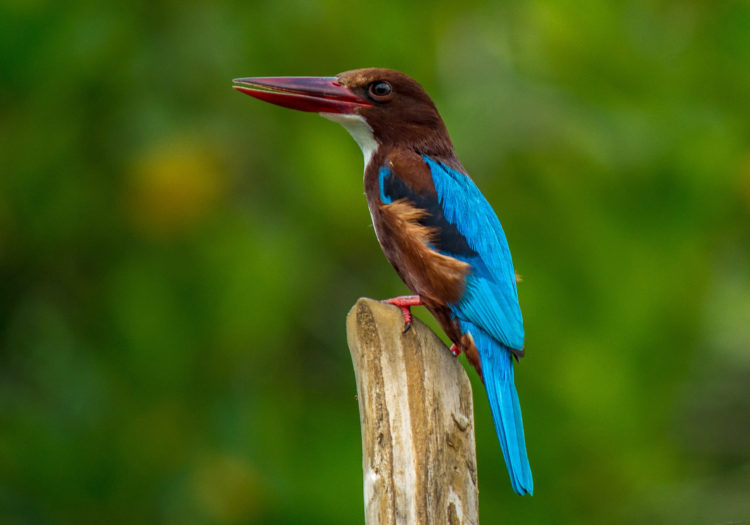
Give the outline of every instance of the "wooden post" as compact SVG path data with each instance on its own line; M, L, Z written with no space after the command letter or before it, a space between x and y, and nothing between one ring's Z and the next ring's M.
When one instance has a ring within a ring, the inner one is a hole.
M397 307L362 297L347 315L347 336L356 376L362 435L366 525L417 524L478 524L478 498L472 394L470 382L463 368L434 333L416 318L411 329L405 335L402 313Z

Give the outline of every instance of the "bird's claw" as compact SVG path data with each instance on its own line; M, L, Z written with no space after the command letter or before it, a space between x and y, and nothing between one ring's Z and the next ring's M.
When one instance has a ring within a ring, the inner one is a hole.
M454 357L458 357L462 352L460 348L454 343L450 348L449 350L452 354Z
M418 306L423 304L420 296L416 295L410 296L402 296L384 300L381 302L394 305L401 309L404 321L404 329L402 333L405 334L411 329L413 317L410 308L412 306Z

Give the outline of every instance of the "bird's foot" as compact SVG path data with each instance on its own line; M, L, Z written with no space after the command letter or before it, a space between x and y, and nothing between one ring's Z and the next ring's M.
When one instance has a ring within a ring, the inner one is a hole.
M460 348L454 343L453 343L449 350L454 355L452 356L458 357L462 352Z
M424 304L420 296L418 295L410 295L408 296L400 296L384 300L381 302L398 306L401 310L403 315L405 328L404 328L403 333L407 333L411 327L413 317L409 307L414 306L420 306Z

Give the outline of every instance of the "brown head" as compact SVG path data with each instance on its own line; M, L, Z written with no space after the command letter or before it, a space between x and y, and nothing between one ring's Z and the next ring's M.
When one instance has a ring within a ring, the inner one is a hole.
M298 110L317 112L325 117L338 122L348 129L363 150L366 163L379 146L406 147L419 153L442 157L452 157L453 148L445 126L433 102L420 85L405 74L393 70L378 68L368 68L344 72L334 77L284 77L244 78L235 80L235 89L265 101Z

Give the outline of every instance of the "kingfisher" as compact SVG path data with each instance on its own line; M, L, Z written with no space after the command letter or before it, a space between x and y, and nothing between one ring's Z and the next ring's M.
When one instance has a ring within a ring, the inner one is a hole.
M386 257L412 294L384 301L402 308L406 332L412 324L411 306L425 305L452 341L451 352L456 356L463 352L482 378L513 490L520 495L533 493L533 480L526 449L521 410L514 382L514 362L524 355L524 327L517 294L517 281L506 236L495 212L457 158L447 129L431 98L417 82L401 72L377 67L347 71L333 77L254 77L234 79L234 89L266 102L301 111L315 112L346 127L364 154L364 189L376 236Z

